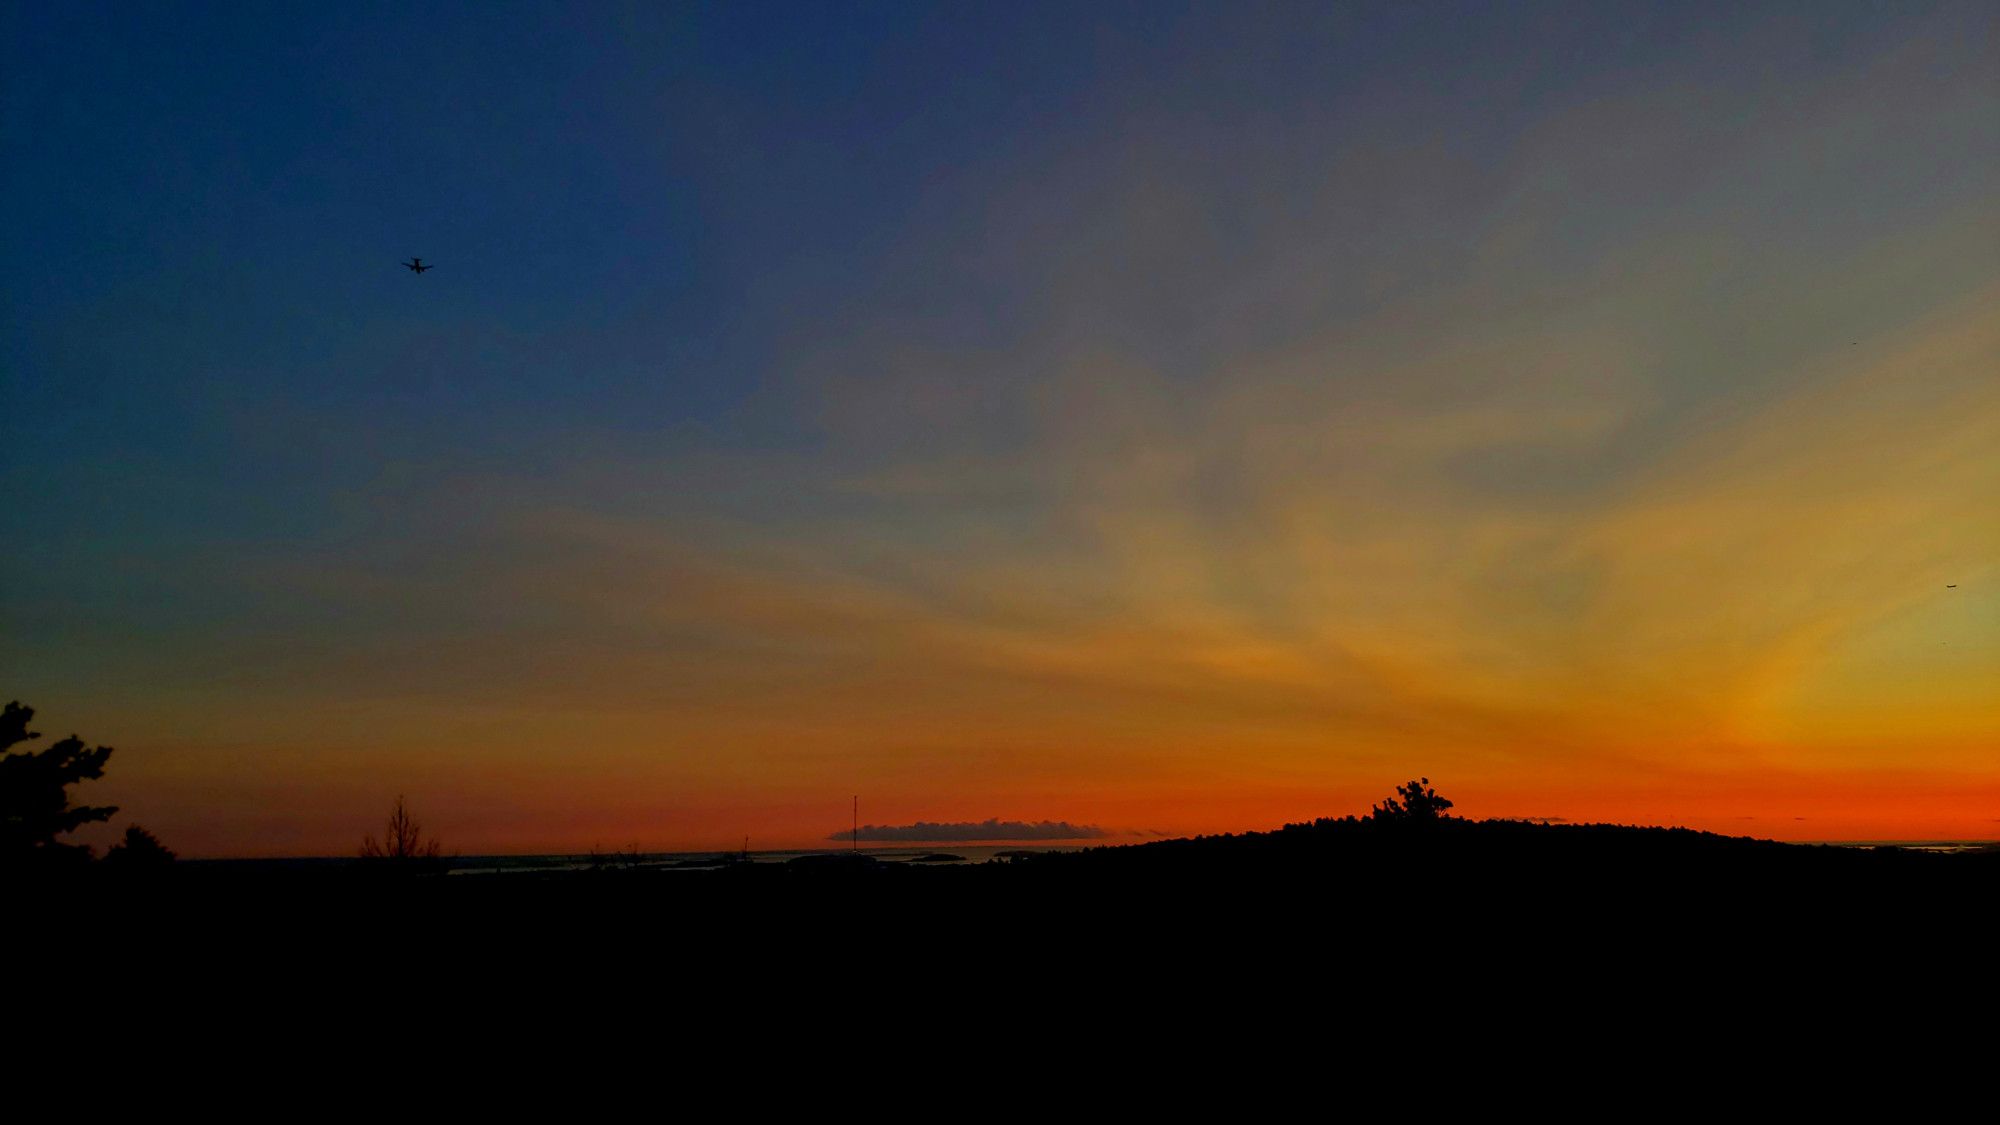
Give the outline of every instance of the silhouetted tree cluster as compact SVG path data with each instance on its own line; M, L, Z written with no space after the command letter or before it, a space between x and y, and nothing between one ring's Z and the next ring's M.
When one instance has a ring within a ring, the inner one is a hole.
M1429 785L1428 777L1411 781L1397 788L1397 795L1386 799L1372 809L1369 820L1380 823L1405 824L1431 824L1450 818L1446 811L1453 806L1453 802L1440 796Z
M67 787L82 781L99 779L113 748L101 746L89 748L74 734L39 751L7 752L0 760L0 866L13 867L89 863L93 855L88 845L65 843L58 838L85 824L107 820L119 810L114 806L71 805ZM27 728L35 711L15 700L0 711L0 751L41 737Z
M176 861L175 853L163 845L152 833L137 825L130 825L123 838L107 850L102 862L109 868L126 872L140 872L160 869Z

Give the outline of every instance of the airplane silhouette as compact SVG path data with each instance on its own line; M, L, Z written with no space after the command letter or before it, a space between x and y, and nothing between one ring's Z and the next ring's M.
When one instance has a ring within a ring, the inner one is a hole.
M414 258L410 261L402 264L413 272L420 274L425 271L436 267L422 264L421 258Z

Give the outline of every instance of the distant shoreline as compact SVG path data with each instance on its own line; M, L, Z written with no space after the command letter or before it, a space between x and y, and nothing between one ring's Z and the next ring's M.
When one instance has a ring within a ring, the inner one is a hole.
M1151 844L1220 838L1193 836L1112 845L1099 841L998 843L994 842L910 844L852 849L831 844L823 847L781 849L661 851L636 853L639 865L665 865L746 855L751 862L772 863L809 855L855 852L888 860L944 852L966 855L965 862L979 862L1003 852L1057 853L1141 847ZM1804 848L1887 849L1944 853L1967 852L2000 847L2000 837L1989 839L1846 840L1774 841L1754 836L1731 836L1721 838ZM561 852L482 853L442 857L453 871L499 866L551 869L573 864L582 870L592 866L592 852ZM302 855L294 856L230 856L182 857L183 864L258 865L330 865L357 861L354 855ZM633 853L599 851L599 866L621 865ZM1539 824L1534 821L1478 822ZM1699 830L1666 828L1671 832ZM1625 827L1578 825L1568 827Z

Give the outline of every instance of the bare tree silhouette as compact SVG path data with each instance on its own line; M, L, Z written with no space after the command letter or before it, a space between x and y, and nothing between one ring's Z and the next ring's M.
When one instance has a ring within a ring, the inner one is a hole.
M371 834L365 837L359 853L362 859L410 862L421 861L436 861L439 857L441 845L437 838L424 838L421 824L414 819L407 810L405 799L399 795L387 824L384 838L380 842Z

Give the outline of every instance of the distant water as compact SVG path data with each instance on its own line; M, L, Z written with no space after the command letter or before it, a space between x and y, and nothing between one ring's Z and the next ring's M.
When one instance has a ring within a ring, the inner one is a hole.
M655 868L669 870L703 870L743 861L745 853L698 852L658 853L603 852L594 857L590 854L483 856L452 857L447 861L451 875L472 875L547 871L586 870L596 866ZM888 863L916 863L926 867L981 863L1010 854L1077 851L1081 846L985 844L961 846L948 845L858 849L859 853ZM823 849L747 852L747 861L761 865L781 864L806 855L845 854L856 849L830 847ZM925 856L950 856L958 858L922 861Z
M1992 841L1828 841L1829 846L1849 847L1866 849L1885 848L1938 853L1957 853L2000 847L2000 842Z

